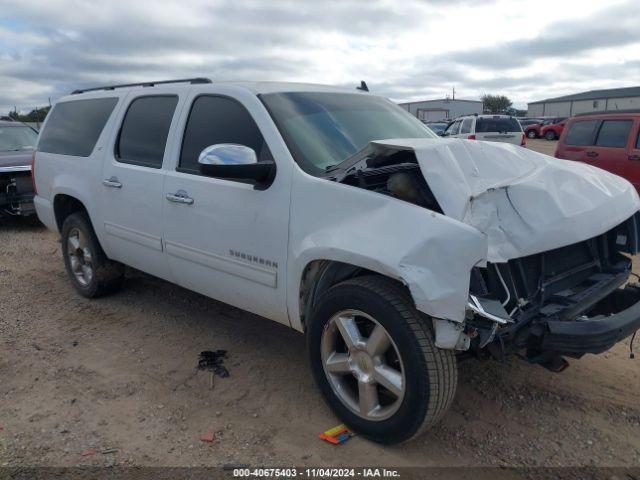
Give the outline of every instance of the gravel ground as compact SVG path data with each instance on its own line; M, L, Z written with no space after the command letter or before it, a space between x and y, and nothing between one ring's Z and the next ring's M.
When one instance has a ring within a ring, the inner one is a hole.
M515 466L640 466L640 363L629 359L628 339L606 354L571 361L571 367L559 375L514 359L504 364L468 360L460 363L460 380L456 400L441 424L423 436L401 446L383 447L356 437L338 448L319 441L317 433L340 423L323 402L308 370L303 336L291 330L136 271L128 271L125 288L115 296L89 301L77 295L66 278L56 236L38 225L17 221L0 223L0 466L149 465L176 466L214 466L230 463L260 465ZM196 370L199 351L227 348L230 378L217 378L211 390L208 374ZM213 430L216 439L210 443L200 441L200 435Z
M529 149L552 156L554 155L558 141L550 141L543 139L530 139L526 138L526 145Z

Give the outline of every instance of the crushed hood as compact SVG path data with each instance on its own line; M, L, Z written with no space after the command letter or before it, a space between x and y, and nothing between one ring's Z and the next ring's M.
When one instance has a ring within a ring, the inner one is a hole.
M637 192L629 182L622 178L586 164L565 160L561 160L514 145L453 139L395 139L372 142L357 155L385 154L403 150L413 150L423 174L445 215L474 227L488 236L488 261L501 262L572 244L601 234L626 220L640 209L640 203Z

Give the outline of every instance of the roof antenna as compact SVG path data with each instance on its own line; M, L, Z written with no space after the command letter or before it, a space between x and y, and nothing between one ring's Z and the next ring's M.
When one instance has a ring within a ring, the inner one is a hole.
M356 87L357 90L366 91L364 92L369 92L369 89L365 81L363 79L360 84L360 86Z

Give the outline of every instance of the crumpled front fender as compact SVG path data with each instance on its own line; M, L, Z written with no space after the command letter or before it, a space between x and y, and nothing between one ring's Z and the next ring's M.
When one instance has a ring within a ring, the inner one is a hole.
M486 236L473 227L431 211L385 195L309 176L301 173L294 180L292 190L289 251L287 267L287 304L292 327L302 330L300 315L300 283L305 267L311 262L317 260L337 261L358 266L398 279L407 285L418 310L434 317L463 322L468 295L470 271L476 265L484 265L488 248Z

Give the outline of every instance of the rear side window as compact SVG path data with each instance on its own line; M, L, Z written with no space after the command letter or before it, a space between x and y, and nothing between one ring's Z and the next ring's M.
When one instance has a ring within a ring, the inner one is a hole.
M592 145L593 143L594 134L598 121L596 120L590 120L586 121L579 121L572 124L565 138L565 143L568 145L583 146Z
M467 134L471 132L471 128L472 120L471 118L467 118L463 120L461 127L460 133L463 134Z
M170 126L178 100L178 96L148 96L137 98L131 102L123 121L116 147L116 157L119 162L155 168L161 168Z
M178 169L185 172L199 174L199 168L198 159L200 154L206 147L217 144L228 143L243 145L251 148L255 151L259 161L271 158L264 139L255 122L247 110L238 102L230 98L215 96L200 96L194 100L185 131Z
M514 118L503 118L499 117L495 118L487 118L481 117L476 120L476 133L501 132L521 132L522 130L520 123Z
M602 124L596 142L596 146L624 148L627 144L628 137L632 124L632 120L605 120Z
M42 152L85 157L90 156L101 133L118 100L117 98L95 98L97 99L75 100L56 104L50 113L45 128L41 133L37 149Z

